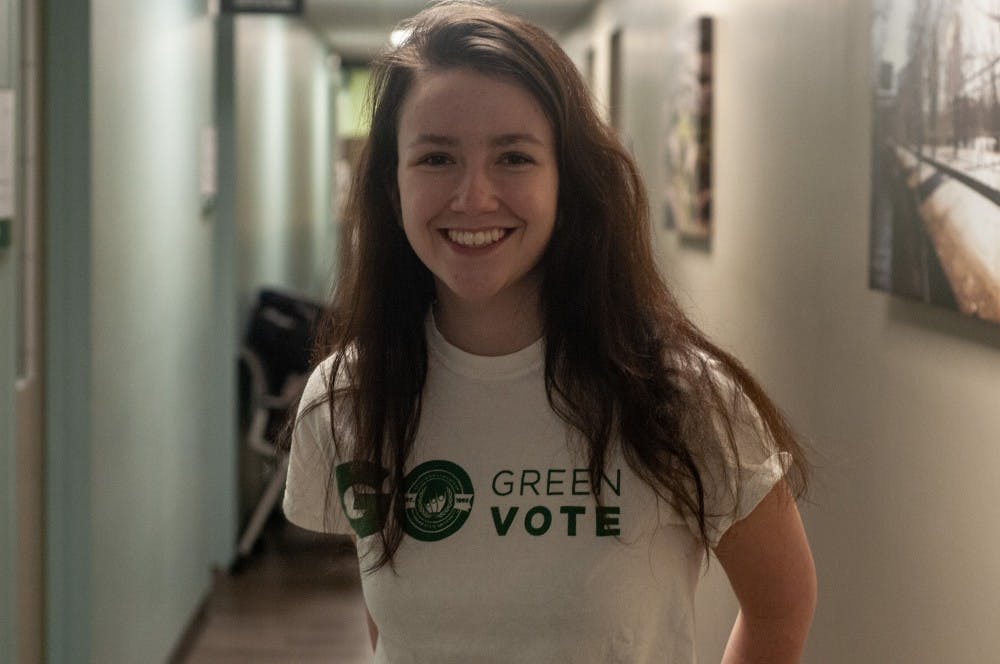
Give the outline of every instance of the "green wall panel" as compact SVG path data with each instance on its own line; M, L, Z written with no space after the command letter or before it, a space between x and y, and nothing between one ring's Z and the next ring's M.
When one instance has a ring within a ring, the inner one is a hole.
M16 263L13 246L0 243L0 614L16 618L16 501L14 384L17 371L15 357L16 331L20 323L16 303ZM17 24L19 3L14 0L0 0L0 90L16 90L16 56L19 42ZM12 661L16 650L15 619L0 620L0 661ZM0 222L5 224L8 238L14 227L11 218Z
M48 232L46 251L46 331L47 341L46 386L47 472L46 481L47 553L46 630L49 662L58 663L80 661L81 653L90 653L90 570L91 552L90 447L90 407L91 331L90 308L91 265L90 246L91 175L90 106L90 3L85 0L64 0L56 12L50 6L43 21L49 38L45 56L46 118L46 161Z

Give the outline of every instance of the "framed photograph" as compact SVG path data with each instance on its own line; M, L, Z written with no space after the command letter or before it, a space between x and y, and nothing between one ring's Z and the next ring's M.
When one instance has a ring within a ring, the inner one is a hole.
M701 16L688 25L675 41L676 50L669 66L670 78L667 86L666 127L664 153L666 172L664 211L664 227L677 230L682 239L708 245L712 234L712 202L713 64L714 20L708 16Z
M1000 0L875 0L873 35L873 154L869 279L870 287L954 310L1000 324Z

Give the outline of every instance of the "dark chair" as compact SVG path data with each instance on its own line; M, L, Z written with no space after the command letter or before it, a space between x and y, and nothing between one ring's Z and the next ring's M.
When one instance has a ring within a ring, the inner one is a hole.
M238 572L251 552L279 499L284 486L288 462L287 454L276 447L277 437L288 418L293 416L309 375L311 353L316 325L324 311L321 305L293 295L269 289L259 291L257 302L251 314L244 343L240 350L241 376L245 377L246 389L241 391L241 412L246 412L249 421L244 442L250 450L273 462L273 470L264 491L239 539L233 571Z

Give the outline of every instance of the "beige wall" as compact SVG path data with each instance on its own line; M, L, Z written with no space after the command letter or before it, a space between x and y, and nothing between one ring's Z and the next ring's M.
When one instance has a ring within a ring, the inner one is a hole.
M658 151L662 141L661 92L670 34L697 7L717 15L716 208L715 240L710 252L681 246L674 235L656 231L664 271L697 322L748 363L815 446L819 467L813 505L802 507L819 571L820 603L804 662L809 664L983 662L1000 653L1000 527L1000 407L1000 328L867 290L870 153L869 1L725 0L674 3L669 9L651 0L624 0L600 6L591 25L566 39L569 50L582 63L583 48L596 37L601 47L615 22L626 28L626 133L642 165L657 214L663 174ZM716 564L699 594L701 661L717 661L736 604Z

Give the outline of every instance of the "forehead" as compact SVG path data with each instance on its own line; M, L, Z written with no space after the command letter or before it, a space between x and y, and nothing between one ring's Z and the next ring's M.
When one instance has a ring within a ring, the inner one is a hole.
M522 85L513 79L483 74L470 69L431 69L417 73L400 109L398 127L400 138L411 133L429 132L439 134L491 134L530 131L542 134L539 138L551 140L552 133L550 123L537 99Z

